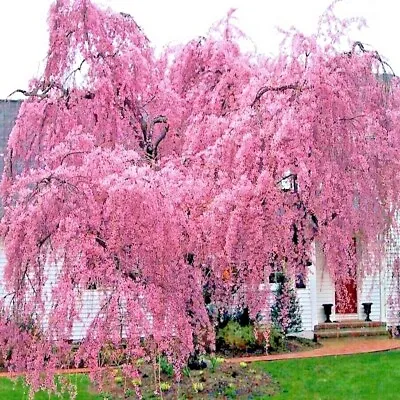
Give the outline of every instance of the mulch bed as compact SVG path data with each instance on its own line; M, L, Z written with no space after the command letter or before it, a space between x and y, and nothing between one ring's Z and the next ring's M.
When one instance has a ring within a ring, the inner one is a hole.
M104 386L100 388L93 383L91 389L94 393L104 393L104 398L121 399L136 399L138 388L142 394L143 399L159 399L161 394L163 399L202 399L206 398L235 399L251 399L275 394L279 392L279 384L273 381L268 374L249 364L243 363L219 363L214 369L208 361L208 367L201 370L187 370L179 383L175 382L172 374L161 373L159 382L154 380L154 372L151 365L140 365L140 376L134 380L128 380L121 376L119 369L108 369L108 373L104 377ZM321 346L317 343L306 339L292 337L288 337L279 352L269 352L272 354L305 351ZM265 350L259 346L258 348L236 349L220 348L217 357L230 358L265 355ZM65 370L59 372L63 373L88 373L88 369ZM0 376L7 376L7 370L1 369Z
M145 364L141 369L141 377L130 382L124 379L116 378L119 374L109 377L101 391L105 396L109 395L113 399L137 399L135 389L139 386L144 400L159 399L161 392L164 399L247 399L257 398L261 396L271 396L279 392L279 386L268 374L245 363L237 364L222 363L217 366L215 370L209 367L205 369L190 371L190 376L184 375L180 383L174 382L174 378L161 372L161 385L154 382L154 375L151 366ZM93 385L92 389L94 393L98 393L101 389Z

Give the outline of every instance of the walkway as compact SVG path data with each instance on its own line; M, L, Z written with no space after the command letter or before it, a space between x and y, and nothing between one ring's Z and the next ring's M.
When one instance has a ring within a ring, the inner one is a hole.
M330 339L325 341L321 341L322 346L312 350L281 354L235 358L226 359L225 361L229 363L251 362L260 361L271 361L292 359L309 358L329 356L344 355L386 351L391 350L400 349L400 340L384 338L342 338L340 339Z

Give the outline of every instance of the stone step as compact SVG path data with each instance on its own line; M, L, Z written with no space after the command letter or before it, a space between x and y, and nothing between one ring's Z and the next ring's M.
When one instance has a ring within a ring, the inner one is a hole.
M328 330L328 329L317 331L314 334L315 340L323 339L336 338L357 337L374 336L388 336L388 332L385 326L375 327L348 328Z
M354 320L352 321L346 321L327 323L323 323L319 324L314 327L314 331L330 330L334 330L352 328L369 328L386 327L386 323L378 321L368 321Z

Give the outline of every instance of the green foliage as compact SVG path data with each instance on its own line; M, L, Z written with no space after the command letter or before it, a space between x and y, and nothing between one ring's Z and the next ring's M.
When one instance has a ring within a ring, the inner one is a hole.
M213 374L216 370L218 363L217 358L215 357L211 357L210 360L211 364L211 368L210 369Z
M183 377L184 376L188 378L190 378L191 374L190 373L190 367L189 369L186 365L182 370Z
M142 358L140 358L136 360L136 365L139 367L143 365L144 363L144 359Z
M171 389L171 384L168 382L161 382L160 385L160 390L163 392L165 392Z
M161 372L162 372L168 376L168 377L172 377L174 375L174 371L173 366L169 363L165 357L160 357L159 360Z
M286 349L285 336L282 331L278 328L272 326L269 335L268 351L271 352L277 352L275 353L284 352Z
M201 392L204 390L204 386L203 383L199 382L193 382L192 387L194 392L197 393Z
M125 397L125 398L129 398L134 396L135 395L135 391L129 388L127 389L126 389L124 393Z
M114 396L112 394L106 393L101 393L100 395L102 400L114 400Z
M210 369L211 373L215 373L217 369L217 368L220 364L224 363L225 359L221 357L210 357L210 359L209 359L211 364Z
M98 360L100 365L105 366L118 366L126 362L126 358L124 354L123 348L114 345L110 343L105 343L98 355Z
M136 378L131 380L131 384L135 387L140 387L142 384L142 382L140 378Z
M254 329L252 325L242 326L236 321L231 320L227 323L225 327L218 330L216 337L218 342L225 345L230 348L234 348L242 350L252 347L256 345L256 339L254 335Z
M294 286L290 280L284 275L283 278L279 280L277 289L275 293L275 301L271 308L271 320L274 326L286 335L289 333L299 332L302 330L301 309Z
M224 395L229 399L235 399L237 396L237 390L235 386L236 385L230 384L229 385L225 387L224 391Z

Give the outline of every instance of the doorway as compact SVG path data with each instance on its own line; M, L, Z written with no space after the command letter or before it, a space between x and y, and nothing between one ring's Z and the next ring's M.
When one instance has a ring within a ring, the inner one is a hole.
M356 279L351 279L343 283L337 283L335 286L335 294L336 314L357 314L357 288Z

